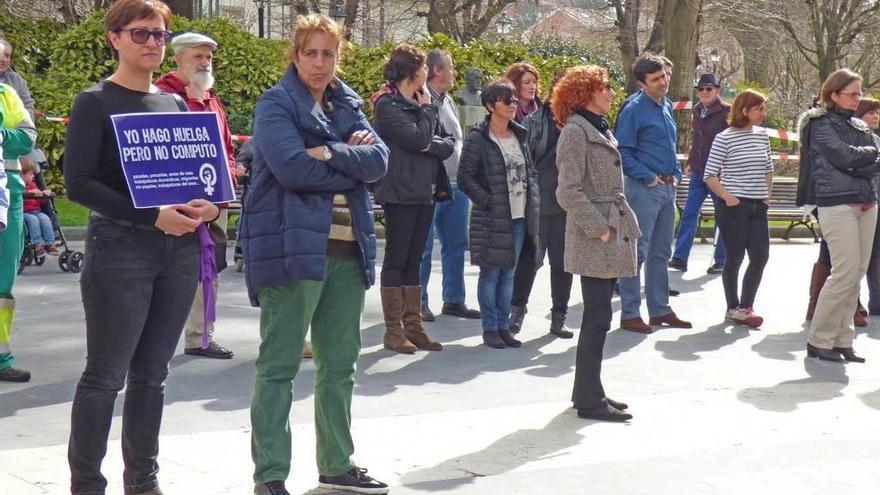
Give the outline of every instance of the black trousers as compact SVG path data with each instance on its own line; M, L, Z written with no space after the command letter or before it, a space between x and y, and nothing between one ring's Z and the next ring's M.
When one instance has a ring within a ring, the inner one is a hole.
M126 491L138 493L157 488L159 437L163 408L165 382L169 372L169 365L194 299L199 273L199 242L195 234L178 237L121 226L110 220L92 216L87 231L84 267L80 283L85 316L87 345L86 367L78 383L73 401L68 457L71 474L71 494L104 494L107 482L100 470L106 450L117 395L124 385L126 389L122 415L122 450L124 465L123 479Z
M737 206L729 207L721 200L716 202L716 219L727 253L727 259L722 277L728 309L752 307L756 296L769 255L769 232L767 216L767 205L761 200L742 198ZM739 269L747 252L750 260L743 279L741 296L738 291Z
M546 246L551 272L551 288L552 312L567 313L573 279L572 274L565 272L564 263L565 227L566 215L542 215L540 219L540 234L542 243ZM527 238L522 248L515 272L513 293L511 305L526 306L538 271L535 258L535 245Z
M420 267L422 255L433 220L434 210L434 205L414 205L387 203L383 206L385 214L385 228L386 240L383 263L381 271L381 287L416 286L420 285Z
M603 356L603 351L607 333L610 330L613 312L611 303L616 279L604 279L582 276L581 281L584 308L581 329L579 333L576 361L574 386L572 396L573 406L578 409L588 409L606 406L605 392L601 380L601 371Z

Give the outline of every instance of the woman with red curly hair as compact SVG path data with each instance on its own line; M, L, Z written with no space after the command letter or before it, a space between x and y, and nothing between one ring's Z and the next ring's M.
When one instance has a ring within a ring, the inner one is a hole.
M557 146L558 186L556 193L560 205L567 213L564 259L566 271L580 276L584 307L577 352L573 402L580 418L622 422L631 419L632 415L626 412L627 404L606 397L600 377L604 343L612 321L611 299L617 277L633 277L637 266L636 250L637 240L641 235L636 218L624 196L621 157L605 116L610 109L615 93L609 81L607 70L597 66L580 66L571 69L555 87L550 105L558 123L564 125Z

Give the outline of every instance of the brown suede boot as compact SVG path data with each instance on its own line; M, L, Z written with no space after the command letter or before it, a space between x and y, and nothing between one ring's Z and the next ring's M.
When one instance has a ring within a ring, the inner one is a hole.
M437 351L442 350L443 346L429 336L422 326L421 313L421 286L402 286L403 298L403 323L406 337L420 349Z
M830 267L821 263L817 262L813 266L809 290L809 301L805 320L810 321L812 320L815 309L820 292L830 274Z
M394 287L381 287L381 298L386 329L383 340L385 348L396 352L412 354L416 352L416 347L407 339L402 325L403 303L401 287L398 286Z

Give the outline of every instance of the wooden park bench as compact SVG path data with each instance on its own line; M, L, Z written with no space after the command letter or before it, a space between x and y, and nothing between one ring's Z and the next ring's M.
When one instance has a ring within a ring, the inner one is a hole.
M820 241L815 226L815 221L812 216L805 216L803 208L795 204L797 189L797 179L784 177L774 177L770 205L768 212L768 221L787 221L790 222L782 236L785 241L789 240L791 232L796 226L805 226L810 232L815 242ZM715 214L714 204L710 195L705 201L700 210L698 225L701 242L706 243L706 237L702 228L703 222L714 218ZM687 200L689 179L685 178L679 185L676 194L675 204L680 216Z

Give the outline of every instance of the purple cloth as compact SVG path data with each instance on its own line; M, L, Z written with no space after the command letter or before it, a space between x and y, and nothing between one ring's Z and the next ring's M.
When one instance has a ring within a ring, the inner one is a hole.
M214 247L215 244L205 223L201 223L197 229L200 243L200 270L199 281L202 287L204 304L203 303L204 314L203 330L201 348L206 349L209 344L209 324L216 321L216 293L213 286L213 280L216 280L218 276L216 267L216 263Z

